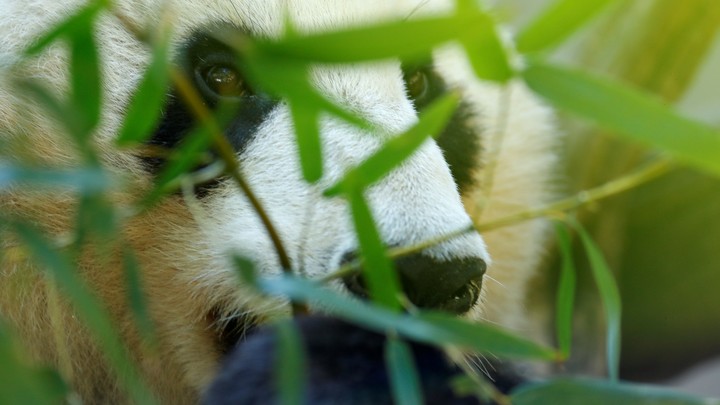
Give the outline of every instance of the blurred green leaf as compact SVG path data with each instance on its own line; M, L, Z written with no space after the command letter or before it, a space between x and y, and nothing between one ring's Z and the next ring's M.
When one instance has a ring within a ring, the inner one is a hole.
M566 359L570 356L572 337L572 325L576 284L576 272L572 254L572 246L571 237L566 226L556 222L556 234L562 260L560 276L560 280L557 293L556 314L556 331L560 354Z
M90 194L104 191L112 187L115 183L110 180L106 174L100 168L90 167L86 168L66 169L34 168L18 166L4 165L0 165L0 190L15 186L26 186L56 188L75 190L84 194Z
M422 112L418 122L411 128L404 133L389 140L375 153L358 166L349 171L339 183L326 190L325 195L330 196L336 195L344 191L359 189L364 189L381 179L410 156L425 142L428 137L439 134L452 116L459 102L459 95L451 93L435 101Z
M531 23L517 36L517 47L519 51L525 53L538 52L559 44L573 34L576 30L580 29L590 20L615 0L558 0L552 6L548 7L542 15Z
M78 249L82 249L82 245L92 236L97 237L100 244L103 248L108 248L109 243L113 241L117 235L118 229L118 221L113 206L103 194L87 194L80 197L75 230L76 235L75 240ZM107 249L101 252L101 257L105 257L111 252Z
M69 389L56 372L49 370L40 370L29 366L20 355L20 345L12 339L6 326L0 321L0 382L0 404L63 404Z
M275 369L277 373L277 381L279 385L280 400L279 403L283 405L299 405L305 403L304 398L304 394L306 375L306 361L304 351L299 334L292 323L286 321L275 324L278 346L277 355L275 359Z
M477 25L473 31L465 34L460 37L460 41L465 49L467 56L477 77L482 79L505 83L516 74L510 65L507 53L499 36L498 35L495 23L489 15L482 15L477 17L485 22Z
M71 51L70 70L72 103L76 112L80 114L82 125L79 132L74 134L80 142L86 141L91 135L99 121L102 101L101 77L98 53L94 35L93 14L85 22L78 21L78 25L68 33L68 39Z
M447 313L424 312L414 315L395 312L376 305L359 301L322 287L308 280L291 276L283 276L272 279L261 279L258 284L262 290L269 294L317 304L325 311L338 317L382 333L394 331L401 335L417 341L444 346L453 345L501 357L553 360L558 356L553 350L513 335L489 324L468 321Z
M29 47L25 50L25 54L29 56L39 54L55 41L62 38L66 38L71 35L80 28L84 26L94 19L97 13L107 6L108 0L96 0L88 2L87 6L81 9L73 15L65 19L59 24L39 38Z
M252 260L241 256L233 256L233 260L234 264L239 276L240 280L252 286L257 288L258 282L255 264Z
M125 272L125 281L127 288L127 295L131 311L134 317L135 323L145 343L149 343L152 348L157 347L157 341L155 333L155 328L148 309L146 296L142 284L140 264L131 248L128 246L123 247L123 264Z
M649 95L622 85L581 72L566 69L534 61L523 73L523 77L532 89L558 107L595 121L600 125L616 131L629 139L660 148L667 151L679 160L720 176L720 131L680 116L667 106Z
M577 231L582 242L589 260L595 281L600 293L607 320L607 363L609 376L612 381L618 381L621 344L620 337L621 321L621 303L619 291L612 273L604 258L602 253L590 236L579 223L574 223L573 225Z
M397 58L410 62L421 60L429 56L434 48L444 43L455 41L462 42L469 54L475 72L481 78L505 83L513 74L504 49L495 29L495 24L491 17L480 9L474 1L459 0L455 12L449 16L411 20L391 21L333 32L300 36L296 34L274 41L258 41L254 43L244 42L241 47L267 56L282 65L286 65L289 59L307 64L314 63L352 63Z
M412 353L408 344L396 337L388 336L385 348L385 357L392 387L393 397L397 405L416 405L424 403L422 392L420 385L420 380Z
M213 141L211 133L213 129L207 125L200 124L189 131L184 136L179 146L166 151L168 155L165 159L157 158L165 161L155 181L155 186L144 198L142 205L147 207L157 203L165 195L180 188L180 180L182 176L198 168L210 165L215 157L211 148ZM212 116L218 128L223 128L235 117L237 105L222 105Z
M394 311L399 311L401 307L398 297L401 290L399 279L392 262L389 258L369 207L365 200L362 189L351 189L346 195L350 204L353 222L360 247L360 251L362 259L362 274L368 288L370 296L373 301Z
M472 348L481 352L504 357L531 359L555 360L558 356L556 352L551 349L541 346L535 343L512 334L499 328L482 323L473 323L446 313L425 311L414 317L426 325L432 325L433 331L438 334L435 344L439 344L442 339L439 335L442 333L448 333L444 338L446 342L455 344L459 346ZM421 324L415 325L410 325L419 328ZM423 333L419 329L417 333ZM401 328L397 329L402 332Z
M167 90L169 82L169 43L170 37L169 33L164 33L153 45L152 60L131 100L117 139L117 145L129 145L143 142L150 136L152 131L157 125L162 113L162 108L167 97Z
M475 12L470 15L457 14L441 17L384 22L332 32L299 36L294 35L275 41L259 41L256 45L259 52L278 58L288 58L311 63L352 63L395 58L411 61L428 56L433 48L441 44L457 39L463 34L476 30L479 25L488 23L483 13L479 13L475 7Z
M133 399L139 404L149 404L154 403L152 395L138 374L111 322L110 318L101 301L91 293L76 273L74 268L65 257L59 254L43 237L40 233L24 223L15 223L10 225L20 239L29 249L38 263L45 268L49 277L48 282L55 282L72 302L73 307L94 335L100 347Z
M31 80L19 80L16 84L18 91L33 98L44 108L49 112L51 116L65 128L69 134L77 134L83 132L83 123L81 118L81 114L77 114L73 106L68 106L54 95L43 85Z
M662 388L638 384L620 383L601 380L561 378L540 383L524 385L512 392L511 399L513 405L605 405L609 404L618 405L716 405L720 404L720 400L702 399L686 394Z
M293 102L290 105L296 136L303 176L306 181L311 182L315 182L321 178L323 173L323 167L322 152L319 127L320 110L306 104L307 103Z

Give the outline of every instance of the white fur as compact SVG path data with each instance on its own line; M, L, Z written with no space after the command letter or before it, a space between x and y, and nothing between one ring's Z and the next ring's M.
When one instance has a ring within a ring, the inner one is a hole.
M227 317L249 309L266 318L287 314L287 307L238 290L228 253L232 251L253 259L264 275L278 274L280 267L269 237L245 198L230 182L203 199L194 211L181 198L167 199L151 213L130 220L124 227L124 237L133 245L143 266L143 277L161 344L157 355L145 353L126 307L119 257L106 263L89 253L80 260L87 282L108 306L144 376L163 403L193 402L217 370L219 359L206 315L211 308L222 307ZM350 67L321 67L313 71L313 83L322 93L372 122L377 130L367 134L335 118L325 117L322 123L325 178L313 187L302 181L288 108L280 106L267 117L242 155L242 170L275 224L294 264L310 276L325 275L337 267L344 252L358 248L345 200L323 198L321 192L379 147L383 141L413 124L418 118L405 92L398 63L390 61ZM12 74L7 68L20 59L19 53L40 34L82 5L82 1L0 0L0 67L6 68L0 77L0 135L10 140L1 160L24 152L53 165L76 165L77 157L56 124L40 109L16 93L10 82L14 75L36 77L60 95L66 88L66 53L57 45L41 56L22 63ZM117 401L122 397L98 350L65 303L54 301L32 260L4 260L0 269L0 314L15 326L35 360L60 366L88 402ZM282 30L285 3L294 24L302 31L313 32L410 14L417 1L267 0L175 0L166 4L158 0L118 0L119 11L140 26L154 26L163 19L172 19L176 45L194 29L219 21L230 21L260 35L277 36ZM430 140L410 159L366 194L385 242L406 246L467 227L470 221L439 148ZM507 127L480 159L496 167L492 188L486 186L483 172L477 174L481 187L463 198L471 213L478 201L488 201L481 218L492 219L543 201L547 195L546 181L554 160L547 111L536 104L520 84L513 85ZM152 181L132 156L111 146L126 105L149 60L149 54L110 16L102 15L98 36L104 67L104 117L95 141L109 170L132 181L112 194L119 207L129 203ZM470 315L519 328L525 284L541 253L543 225L535 223L495 231L486 237L494 263L484 281L483 298ZM18 190L0 195L0 210L36 221L52 236L60 236L72 228L74 198L71 193L44 194ZM474 79L461 52L451 47L437 52L439 69L481 113L477 127L487 134L496 133L501 89ZM457 238L428 250L437 258L489 257L481 236L474 234ZM448 8L446 1L438 1L420 8L422 13ZM59 321L65 326L61 334L54 327ZM2 245L15 246L9 238ZM71 364L61 364L64 356Z

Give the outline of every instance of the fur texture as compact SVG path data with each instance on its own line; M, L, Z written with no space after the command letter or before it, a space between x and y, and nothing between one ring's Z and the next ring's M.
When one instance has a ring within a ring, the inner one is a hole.
M154 356L144 348L128 307L120 254L102 259L90 250L81 256L78 265L87 284L102 299L145 378L163 403L194 403L215 376L223 354L217 336L224 323L246 315L258 322L288 315L287 303L262 299L239 287L227 253L232 252L251 258L266 277L281 273L270 239L245 198L230 182L220 182L192 205L179 196L170 196L150 212L123 224L123 236L135 250L142 267L142 277L160 344ZM461 89L467 112L459 125L472 130L479 146L470 159L478 165L466 168L474 181L460 195L440 147L430 140L409 160L366 194L386 244L407 246L460 229L471 222L466 212L488 221L541 203L549 197L548 182L555 159L549 112L537 103L520 83L503 90L475 79L463 55L455 46L436 51L434 68L446 87ZM372 122L377 129L370 135L334 118L323 119L321 133L325 154L325 176L317 186L309 186L301 179L290 115L282 102L270 110L238 153L243 172L277 227L295 266L301 265L308 276L321 276L336 269L346 253L358 249L345 201L322 198L322 191L379 147L383 141L416 122L416 108L408 97L398 61L347 67L317 67L312 75L314 85L325 95ZM45 111L17 92L11 81L20 78L36 78L58 95L67 92L67 51L59 45L13 68L25 47L84 3L79 0L0 0L0 134L3 150L0 163L26 158L53 167L70 167L79 163L77 153L60 127ZM57 366L87 403L123 402L122 394L102 355L69 305L46 280L31 258L2 256L0 271L0 316L10 321L35 361ZM411 14L421 1L263 0L128 0L117 2L118 10L137 26L153 26L166 19L172 20L175 58L179 58L192 35L209 27L228 23L253 35L276 36L282 31L285 4L292 20L302 32L316 32ZM427 250L426 254L435 260L476 259L492 262L484 279L481 299L465 316L489 320L526 334L522 313L526 284L542 255L544 226L539 220L479 235L466 235ZM125 181L110 196L118 207L128 206L153 184L153 175L141 158L112 146L128 102L149 60L149 53L110 15L102 15L97 33L104 73L102 122L93 141L108 171ZM60 240L72 231L77 197L70 191L48 193L19 187L0 191L0 210L5 215L29 219L52 238ZM432 1L415 11L415 15L439 12L450 7L443 1ZM2 248L12 248L18 244L11 236L3 235Z

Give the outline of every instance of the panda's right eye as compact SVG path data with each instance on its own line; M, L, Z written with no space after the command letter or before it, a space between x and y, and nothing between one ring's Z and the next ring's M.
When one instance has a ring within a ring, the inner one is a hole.
M196 84L203 95L213 101L227 100L226 101L238 100L249 95L252 93L240 70L234 62L233 55L224 53L219 55L211 55L203 59L195 67L194 72Z
M248 92L247 88L239 70L232 66L221 64L206 67L200 74L203 80L208 89L215 93L218 97L242 97Z

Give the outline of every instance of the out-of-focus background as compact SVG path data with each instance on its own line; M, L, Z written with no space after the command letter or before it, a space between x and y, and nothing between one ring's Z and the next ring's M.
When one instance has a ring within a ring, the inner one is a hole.
M700 394L720 397L720 181L691 169L680 168L628 193L604 201L578 213L602 249L617 278L623 302L621 377L630 380L659 382ZM571 41L554 52L556 61L606 75L646 90L673 104L685 115L720 128L720 0L632 0L617 2ZM567 194L596 186L624 174L641 164L654 153L616 138L581 121L561 115L561 127L567 135L565 175L568 179ZM575 251L579 277L574 353L566 371L595 375L604 373L603 312L582 251L579 246ZM522 26L553 0L503 0L494 2L498 15L511 26ZM548 270L538 281L538 302L552 305L556 258L550 257Z

